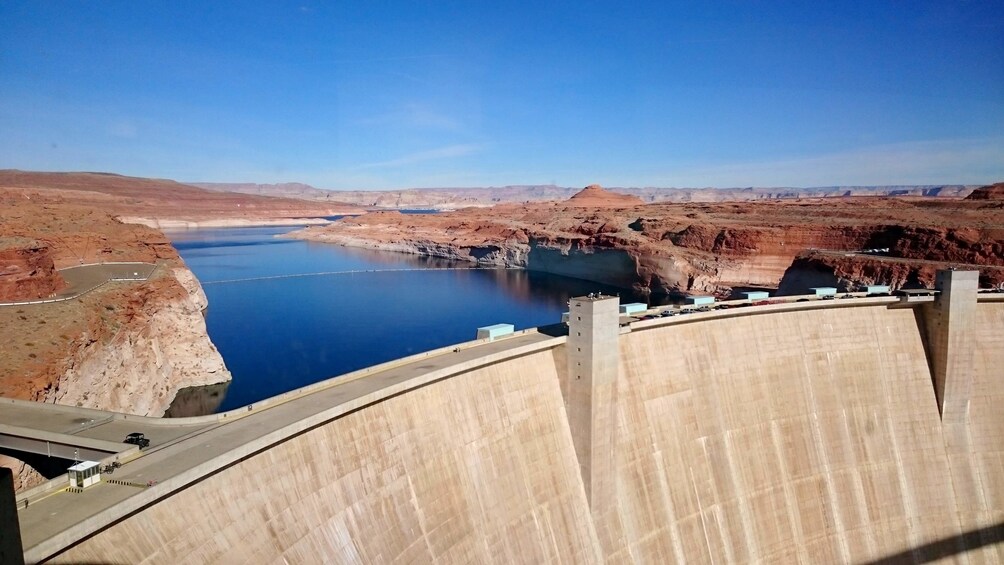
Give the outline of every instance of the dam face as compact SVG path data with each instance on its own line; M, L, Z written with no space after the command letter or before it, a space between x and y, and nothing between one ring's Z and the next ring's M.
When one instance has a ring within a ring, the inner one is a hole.
M877 306L807 311L688 324L656 331L632 332L621 339L622 369L617 403L622 432L618 434L616 507L608 509L595 525L605 554L614 561L711 562L859 563L918 548L930 542L1000 523L1004 517L1001 417L1001 349L998 344L993 360L977 372L975 385L985 396L958 433L942 425L917 319L913 310ZM981 308L981 321L993 324L1004 308ZM981 440L955 445L956 436ZM999 547L989 555L1002 559Z
M970 315L972 347L965 387L955 387L960 368L943 370L941 391L966 390L967 400L952 391L953 418L943 420L935 375L939 355L931 341L941 302L926 306L865 299L798 308L759 307L624 328L604 352L580 351L574 335L543 349L444 378L370 404L277 442L125 516L55 556L56 562L176 563L242 562L729 563L922 563L938 558L984 564L1004 560L1004 301L979 301L973 292ZM605 300L593 300L588 321L606 333L589 343L602 348L612 335ZM578 332L573 311L569 334Z

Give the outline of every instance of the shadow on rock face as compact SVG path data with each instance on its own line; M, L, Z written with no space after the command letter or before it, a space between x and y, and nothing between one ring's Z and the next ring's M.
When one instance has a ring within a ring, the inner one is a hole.
M225 398L230 382L211 385L185 388L181 389L165 413L164 418L175 418L201 416L215 413Z

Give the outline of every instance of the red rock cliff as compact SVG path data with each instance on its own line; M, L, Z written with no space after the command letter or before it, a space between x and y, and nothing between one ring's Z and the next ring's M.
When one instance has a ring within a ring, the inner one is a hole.
M814 249L841 252L887 247L888 255L906 260L951 262L961 265L1004 265L1004 229L1000 229L1000 211L996 202L907 198L851 198L759 202L612 206L578 206L568 202L520 206L503 204L489 209L468 209L436 215L373 214L296 232L293 237L457 259L488 265L503 265L545 271L655 293L697 292L726 294L735 286L777 286L797 255Z
M1004 201L1004 183L998 183L982 187L981 187L973 191L966 199L969 200L987 200Z
M67 285L56 269L48 246L36 240L12 237L1 237L0 242L0 302L28 301L50 297Z

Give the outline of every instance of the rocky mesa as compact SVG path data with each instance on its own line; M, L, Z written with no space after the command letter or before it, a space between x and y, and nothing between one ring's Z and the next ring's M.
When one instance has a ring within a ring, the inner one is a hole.
M430 215L409 215L392 212L374 213L292 233L291 237L464 260L480 264L524 268L580 278L654 294L707 293L726 295L735 287L778 287L798 256L816 249L834 265L856 262L854 253L882 249L882 264L900 264L906 274L886 283L921 279L909 266L927 262L984 267L984 284L1000 283L1004 261L1004 230L1000 224L1000 202L941 198L901 197L871 197L711 203L647 204L591 185L568 201L519 205L508 204ZM859 271L860 285L888 275L886 270Z

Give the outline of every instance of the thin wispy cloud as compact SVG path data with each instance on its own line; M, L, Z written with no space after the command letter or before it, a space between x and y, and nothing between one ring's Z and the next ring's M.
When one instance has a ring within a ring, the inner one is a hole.
M457 144L424 151L410 153L394 159L363 164L355 168L359 169L383 169L394 168L431 161L467 156L476 153L482 149L481 144Z
M106 129L109 134L115 137L126 139L133 139L137 138L139 130L138 126L134 122L127 120L119 120L109 124Z
M358 124L364 126L380 126L401 127L421 129L430 129L456 132L464 129L462 122L452 116L439 112L419 103L409 103L396 110L379 115L358 120Z
M446 58L449 55L439 54L418 54L416 55L403 55L397 56L375 57L343 58L330 60L329 63L341 65L346 64L351 64L356 65L361 64L365 64L369 65L381 63L390 63L414 61L434 60Z

